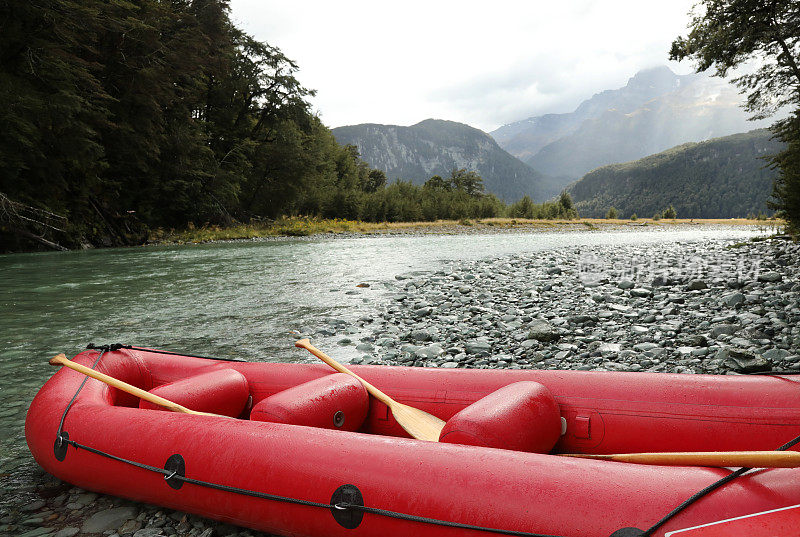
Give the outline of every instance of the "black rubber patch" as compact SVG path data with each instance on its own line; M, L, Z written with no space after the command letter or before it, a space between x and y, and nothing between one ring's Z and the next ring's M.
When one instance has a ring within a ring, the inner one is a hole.
M182 487L184 482L182 480L174 478L175 474L185 478L186 472L185 459L179 454L174 454L169 457L165 465L164 469L171 473L164 476L167 483L170 487L177 490Z
M56 438L54 445L54 452L55 458L59 461L63 461L65 458L67 453L67 449L69 445L66 441L69 437L68 433L62 430L61 436Z
M622 528L612 533L610 537L642 537L645 533L644 531L636 528L630 527Z
M345 421L345 413L340 410L336 412L335 413L333 417L333 423L335 427L340 428L344 425Z
M331 498L331 512L335 520L343 527L347 529L354 529L359 526L363 518L363 511L356 509L345 507L336 507L343 504L360 506L364 506L363 496L358 488L351 484L345 484L336 489Z

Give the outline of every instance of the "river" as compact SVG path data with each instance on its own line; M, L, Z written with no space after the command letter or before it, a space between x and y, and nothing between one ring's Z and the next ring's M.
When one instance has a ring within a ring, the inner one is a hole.
M603 244L612 245L697 241L713 238L742 240L766 232L754 226L664 226L643 228L621 227L613 230L441 235L420 234L305 238L48 253L0 255L0 472L3 503L15 501L37 470L24 441L24 415L34 395L53 371L46 360L61 351L71 357L89 344L120 343L256 361L309 361L308 356L292 346L295 331L306 334L335 318L347 323L381 310L388 294L385 284L410 271L437 270L447 261L499 257L510 254ZM339 334L334 334L319 343L330 347Z

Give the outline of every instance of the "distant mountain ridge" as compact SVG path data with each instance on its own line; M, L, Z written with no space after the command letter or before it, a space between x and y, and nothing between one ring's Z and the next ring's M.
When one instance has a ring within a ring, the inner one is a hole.
M604 217L609 208L614 207L622 217L628 218L634 213L641 217L650 217L670 205L674 206L680 218L721 218L744 217L749 214L770 213L766 205L772 191L772 184L777 172L766 167L768 163L761 157L777 153L783 146L772 138L769 129L758 129L745 133L737 134L698 143L687 143L635 161L601 167L587 174L579 181L568 188L579 214L588 217Z
M665 66L640 71L622 88L603 91L584 101L572 113L552 114L532 117L502 126L490 133L505 150L524 161L532 157L548 144L576 130L585 120L599 117L608 110L616 110L622 113L630 113L655 98L675 90L698 78L697 74L677 75Z
M560 187L598 167L613 163L626 162L650 155L682 143L695 142L745 131L767 125L767 121L749 122L747 114L740 106L742 101L737 89L723 80L703 74L676 75L667 66L641 71L629 80L625 87L600 93L585 101L572 113L534 117L504 126L491 133L505 149L545 175L561 177Z
M483 176L486 189L506 201L515 201L526 195L539 202L550 199L592 170L616 163L630 162L683 144L721 137L768 125L767 121L749 122L737 89L725 81L705 74L677 75L665 66L639 71L621 88L601 92L589 98L569 114L548 114L505 125L489 134L457 122L430 119L408 127L391 125L365 124L334 128L333 132L338 142L357 146L364 160L387 173L389 179L400 178L421 184L433 175L447 176L452 169L466 168Z
M391 125L365 124L339 127L331 129L338 143L356 145L362 158L373 167L383 170L390 179L400 178L418 184L423 183L433 175L448 176L452 170L464 168L479 173L483 179L486 190L507 201L514 201L526 195L541 201L551 189L548 185L548 179L502 149L493 138L484 132L464 124L443 120L429 119L408 127Z

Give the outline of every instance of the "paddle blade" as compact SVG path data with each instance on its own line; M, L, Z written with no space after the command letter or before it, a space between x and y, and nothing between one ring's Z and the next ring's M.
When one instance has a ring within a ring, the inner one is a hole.
M423 411L398 402L393 399L383 392L323 352L312 345L308 339L302 339L295 342L295 347L304 348L333 368L341 373L349 374L359 380L371 395L388 406L399 425L414 438L429 441L438 442L441 431L444 425L444 421Z
M444 421L424 411L399 403L395 402L391 407L393 416L401 427L413 437L417 439L438 442L441 431L445 424Z

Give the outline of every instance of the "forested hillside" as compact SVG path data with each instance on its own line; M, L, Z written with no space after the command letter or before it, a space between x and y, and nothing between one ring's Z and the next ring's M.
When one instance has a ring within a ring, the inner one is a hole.
M635 213L641 217L650 217L672 205L680 218L724 218L771 213L767 206L776 173L762 157L775 154L782 149L782 144L773 140L771 132L765 128L697 143L690 143L632 162L601 167L589 173L568 189L581 216L590 217L603 217L613 206L619 215L626 218Z

